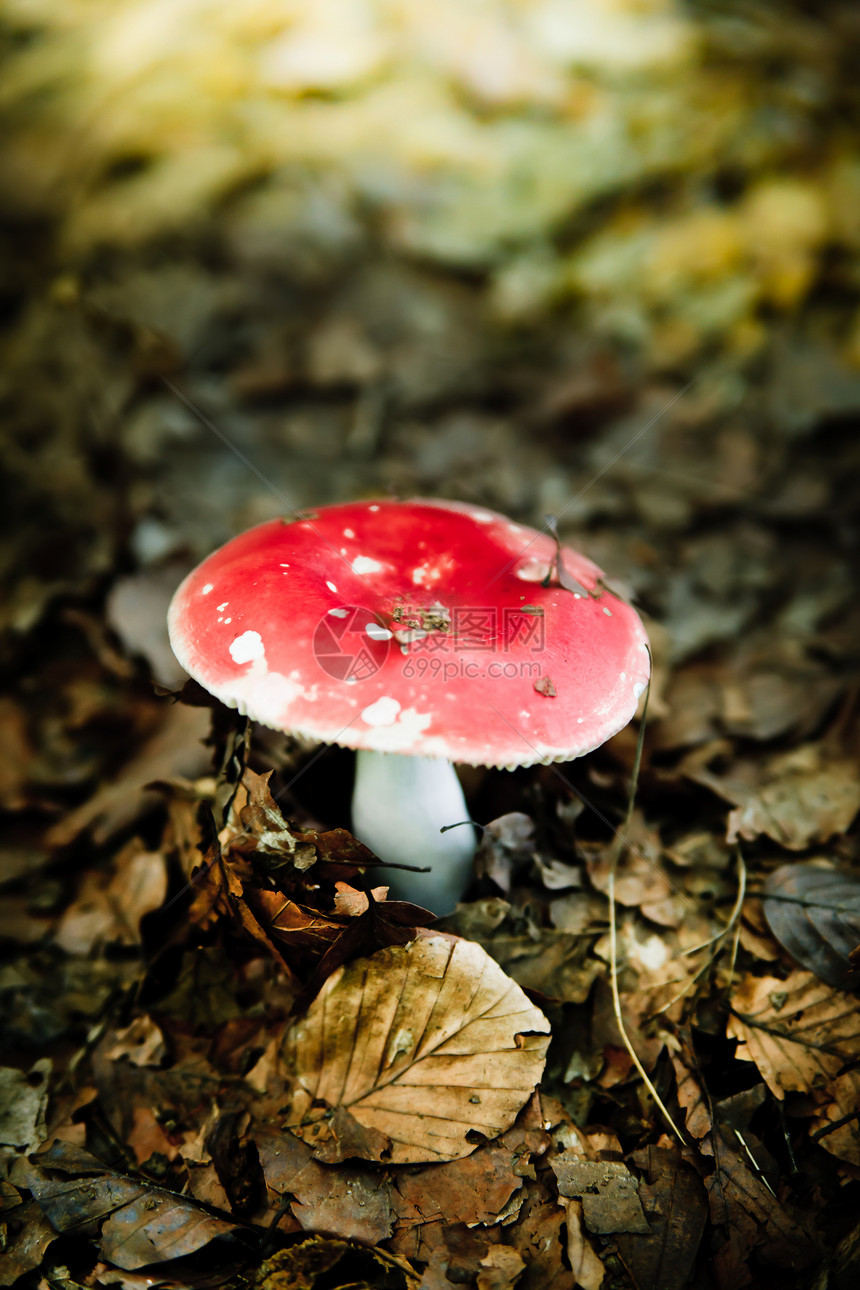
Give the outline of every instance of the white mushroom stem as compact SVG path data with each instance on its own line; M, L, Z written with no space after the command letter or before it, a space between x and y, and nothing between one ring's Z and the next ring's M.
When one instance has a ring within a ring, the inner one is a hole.
M357 754L356 774L352 803L353 833L384 862L431 868L428 874L389 869L371 873L376 885L389 885L391 898L405 900L424 906L439 916L450 913L470 882L476 835L470 823L443 833L439 829L469 819L464 796L452 764L443 759L359 750Z

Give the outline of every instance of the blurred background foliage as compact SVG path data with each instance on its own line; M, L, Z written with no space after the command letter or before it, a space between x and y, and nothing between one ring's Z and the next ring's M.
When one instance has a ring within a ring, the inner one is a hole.
M249 0L4 0L2 8L2 329L6 515L15 531L0 550L4 621L12 651L67 596L111 597L111 623L165 680L176 679L163 642L162 611L170 590L189 563L245 525L285 510L353 496L417 492L480 501L534 523L560 511L562 532L634 589L646 611L665 625L666 654L676 663L719 645L727 658L760 647L803 675L825 655L844 660L856 633L856 416L860 401L860 88L860 10L846 0L813 5L762 0Z

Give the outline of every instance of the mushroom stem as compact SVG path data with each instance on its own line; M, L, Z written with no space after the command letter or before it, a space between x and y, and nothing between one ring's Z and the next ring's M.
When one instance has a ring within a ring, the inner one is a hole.
M383 862L430 867L430 873L394 872L384 874L392 898L407 900L425 907L440 916L451 912L463 895L472 874L472 860L475 849L475 833L470 824L441 833L442 827L462 821L468 814L462 790L452 764L444 759L358 750L352 806L353 831Z

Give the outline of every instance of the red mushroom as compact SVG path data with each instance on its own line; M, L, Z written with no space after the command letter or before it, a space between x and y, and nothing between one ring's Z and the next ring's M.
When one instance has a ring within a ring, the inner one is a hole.
M600 571L592 562L548 537L491 511L461 503L418 500L358 502L329 506L299 519L267 522L230 541L189 574L174 595L168 618L173 649L185 669L219 699L265 725L359 750L352 810L354 832L385 861L431 867L431 873L402 875L391 884L399 894L443 914L461 897L470 873L475 840L471 826L439 832L467 817L463 796L451 762L504 768L573 759L597 747L631 720L649 675L647 638L638 616L627 604L598 586Z

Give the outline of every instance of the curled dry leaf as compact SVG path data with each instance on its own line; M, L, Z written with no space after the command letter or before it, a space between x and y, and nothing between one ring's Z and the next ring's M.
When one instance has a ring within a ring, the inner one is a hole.
M361 1286L384 1286L388 1290L417 1290L419 1280L409 1266L386 1251L378 1248L367 1249L356 1242L315 1234L276 1253L259 1268L254 1283L255 1290L281 1290L284 1286L296 1290L307 1290L311 1286L324 1285L338 1290L342 1287L354 1290Z
M550 1027L545 1017L481 947L470 942L439 936L415 939L410 945L389 947L341 969L328 979L306 1015L288 1033L286 1055L297 1082L287 1122L296 1135L330 1153L333 1136L341 1137L345 1120L353 1123L349 1154L400 1164L450 1160L471 1154L482 1137L492 1139L511 1125L542 1075Z

